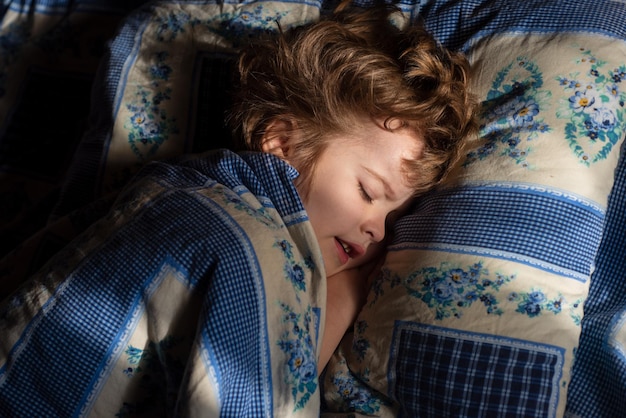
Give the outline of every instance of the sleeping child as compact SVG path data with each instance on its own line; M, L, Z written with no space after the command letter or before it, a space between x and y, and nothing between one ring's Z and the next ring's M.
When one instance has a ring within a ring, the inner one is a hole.
M367 276L380 253L390 215L404 210L414 197L439 184L456 160L463 141L476 130L473 100L468 89L468 64L461 55L442 49L422 27L395 28L389 18L394 9L384 6L360 11L343 2L334 13L321 21L261 41L240 53L238 89L229 122L242 144L242 152L220 150L147 165L121 193L110 212L68 246L0 306L0 415L5 416L296 416L319 416L319 374L364 301Z

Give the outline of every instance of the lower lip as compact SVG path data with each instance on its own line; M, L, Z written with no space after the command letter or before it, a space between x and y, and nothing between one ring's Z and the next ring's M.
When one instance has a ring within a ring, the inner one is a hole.
M348 262L350 258L346 252L345 252L343 247L340 242L336 239L335 238L335 243L337 250L339 258L339 260L342 265L347 263Z

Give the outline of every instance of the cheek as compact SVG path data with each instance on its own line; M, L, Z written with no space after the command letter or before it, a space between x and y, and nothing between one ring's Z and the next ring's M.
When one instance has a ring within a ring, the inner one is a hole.
M355 218L357 204L348 204L351 198L354 203L354 197L348 197L341 191L339 187L333 187L330 184L329 187L318 189L312 189L309 194L307 199L308 205L305 201L305 208L317 233L322 233L326 231L332 235L336 235L340 232L338 229L349 224L351 220Z

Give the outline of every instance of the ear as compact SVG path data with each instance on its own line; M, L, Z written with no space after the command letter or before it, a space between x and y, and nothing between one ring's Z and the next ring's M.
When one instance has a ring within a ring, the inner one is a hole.
M261 143L262 151L268 153L273 154L284 160L289 161L292 155L293 147L297 140L297 135L296 124L292 120L285 118L274 118L269 122L261 139Z

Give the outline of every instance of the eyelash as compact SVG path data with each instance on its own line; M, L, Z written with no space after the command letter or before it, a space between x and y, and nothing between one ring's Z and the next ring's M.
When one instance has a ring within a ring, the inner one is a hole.
M360 182L359 185L359 190L364 200L368 203L372 203L373 201L373 200L370 195L366 192L362 184Z

